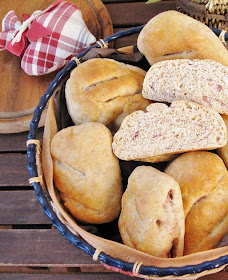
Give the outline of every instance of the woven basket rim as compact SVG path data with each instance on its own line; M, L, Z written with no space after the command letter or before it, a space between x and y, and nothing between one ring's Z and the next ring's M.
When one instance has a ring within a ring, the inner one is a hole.
M77 60L79 60L92 49L102 47L103 42L107 44L120 38L132 35L141 31L145 25L142 25L137 27L133 27L124 31L120 31L105 38L102 42L98 42L78 55L76 59L71 60L57 75L53 81L49 85L47 90L42 96L38 105L34 111L33 118L30 124L30 128L27 140L30 141L27 151L28 165L28 169L30 177L30 180L34 178L38 178L38 173L36 161L36 145L32 140L36 141L38 126L41 116L49 100L61 82L77 65ZM195 265L187 265L179 267L163 267L140 265L137 275L133 274L135 264L124 261L120 259L114 258L101 251L97 257L99 261L116 271L126 274L128 274L140 277L151 278L155 277L158 278L172 278L172 276L179 277L190 275L195 276L211 270L220 268L228 264L228 255L225 255L210 261L205 261ZM42 206L43 210L50 219L55 227L61 232L64 237L72 242L75 246L83 251L87 254L93 257L96 252L95 248L85 241L79 236L74 235L62 221L58 217L51 206L49 199L40 182L35 181L31 181L38 200ZM218 37L222 31L216 29L212 29ZM226 37L228 41L228 33Z

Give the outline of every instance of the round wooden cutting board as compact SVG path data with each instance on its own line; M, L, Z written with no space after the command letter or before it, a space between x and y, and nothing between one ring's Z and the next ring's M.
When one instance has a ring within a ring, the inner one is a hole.
M0 71L1 75L0 100L0 133L15 133L29 130L30 123L35 107L38 105L40 98L46 90L50 82L53 80L57 73L57 71L53 73L40 76L31 76L26 74L22 69L20 65L20 58L12 54L6 50L0 52ZM100 0L72 0L68 2L76 4L81 11L85 22L90 31L98 40L107 37L113 33L113 28L110 16L106 8ZM0 12L0 22L10 10L14 10L20 19L22 20L23 13L31 15L36 10L43 10L56 1L54 0L35 0L31 1L21 0L13 0L9 1L2 1ZM46 111L44 111L40 121L40 126L44 125Z

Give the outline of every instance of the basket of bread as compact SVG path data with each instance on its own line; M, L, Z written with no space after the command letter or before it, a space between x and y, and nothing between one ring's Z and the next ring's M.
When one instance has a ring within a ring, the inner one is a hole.
M78 248L90 255L93 259L101 262L106 268L123 273L147 279L193 279L222 270L228 263L227 235L228 231L228 148L227 144L228 110L228 51L211 29L199 21L176 11L167 11L157 15L145 25L119 32L100 41L81 53L64 67L49 86L35 110L27 142L30 179L39 201L55 227ZM129 52L106 48L108 43L116 39L138 33L137 45ZM40 144L36 137L40 115L49 101L41 152Z

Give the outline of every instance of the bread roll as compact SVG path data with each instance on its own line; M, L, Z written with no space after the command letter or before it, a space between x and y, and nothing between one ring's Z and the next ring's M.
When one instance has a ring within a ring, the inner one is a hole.
M77 125L88 122L100 122L113 129L118 129L124 117L132 112L140 109L144 110L151 102L143 98L141 93L142 89L142 85L146 72L140 68L109 59L93 58L81 64L71 72L71 75L66 84L65 92L68 111L73 121Z
M182 256L183 252L184 238L184 216L183 207L180 189L177 183L174 179L162 172L150 166L139 166L130 175L127 188L122 197L122 208L119 220L119 228L122 239L125 245L136 249L157 257L175 257Z
M222 147L217 149L218 155L221 157L225 164L228 169L228 140L226 144L226 145ZM222 115L222 117L225 123L227 129L228 131L228 115Z
M173 177L178 183L181 189L184 211L186 220L185 221L186 230L185 231L185 242L184 253L185 255L216 248L228 231L228 172L222 160L216 154L205 151L198 151L183 154L170 163L165 172L167 174Z
M204 24L182 13L170 10L161 13L152 18L145 26L140 33L138 37L137 44L139 51L144 54L148 61L151 65L157 62L170 59L186 58L191 59L209 59L217 61L227 66L228 66L228 52L226 48L223 44L210 28Z
M148 71L144 80L142 93L145 98L157 101L161 101L172 102L176 100L186 100L193 101L202 105L210 107L218 112L222 114L228 114L228 67L218 62L210 60L201 60L178 59L174 60L169 60L156 63Z
M170 107L162 103L153 103L147 107L147 112L139 111L133 113L125 118L118 132L114 135L112 147L115 155L119 158L125 160L133 160L148 161L157 156L182 153L186 151L212 149L226 145L227 133L226 127L222 118L216 111L210 109L192 102L184 101L174 101Z
M69 127L58 132L54 137L51 143L51 153L53 158L54 168L53 173L55 185L62 194L61 195L64 205L71 213L78 220L89 223L106 223L112 221L119 215L120 211L122 191L122 185L119 161L114 155L111 148L112 138L111 132L102 123L87 123L82 125Z

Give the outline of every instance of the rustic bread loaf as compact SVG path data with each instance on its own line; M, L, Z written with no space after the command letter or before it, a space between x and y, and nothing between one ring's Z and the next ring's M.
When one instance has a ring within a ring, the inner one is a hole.
M173 178L162 172L150 166L138 166L130 175L127 188L122 197L122 208L119 220L119 228L122 239L125 245L158 257L175 257L182 256L183 252L184 238L184 216L183 207L180 189L177 183Z
M53 159L54 168L53 173L55 185L61 193L60 196L65 206L75 218L81 221L91 223L104 223L112 221L119 215L120 211L122 191L122 182L119 162L113 153L111 148L112 138L111 131L101 123L87 123L82 125L69 127L58 132L54 137L51 143L51 152Z
M221 63L211 60L200 60L196 59L192 60L186 59L177 59L175 60L168 60L156 63L148 71L144 80L142 93L145 98L157 101L162 101L171 102L177 100L189 100L212 108L222 114L228 114L228 67L221 64Z
M174 101L170 107L162 103L153 103L147 107L147 112L139 111L133 113L125 118L118 132L114 135L112 147L115 155L119 158L125 160L134 160L147 161L156 156L175 154L193 150L207 150L226 145L227 139L227 131L222 117L215 111L193 102L183 101Z
M185 242L184 255L216 248L224 237L228 232L228 172L223 162L219 156L213 153L205 151L198 151L183 154L178 157L172 162L168 166L165 173L173 177L178 183L181 189L185 218Z
M222 147L217 149L217 152L220 157L221 157L227 168L228 168L228 140L226 144L226 145ZM228 115L222 115L222 117L225 123L227 129L228 131Z
M223 44L210 28L204 24L180 12L170 10L160 13L154 17L147 23L138 36L137 45L140 52L144 54L148 61L151 65L159 61L182 58L195 59L209 59L217 61L227 66L228 66L228 52L226 48Z
M151 102L143 98L141 93L142 89L142 85L146 72L140 68L122 63L111 59L94 58L84 62L71 72L71 75L67 82L65 91L67 107L70 115L73 121L76 125L88 122L100 122L113 129L118 129L124 117L132 112L140 109L144 110Z

